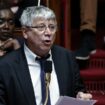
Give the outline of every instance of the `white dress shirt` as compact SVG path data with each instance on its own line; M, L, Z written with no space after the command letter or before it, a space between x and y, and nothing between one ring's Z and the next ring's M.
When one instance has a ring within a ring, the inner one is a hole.
M40 74L40 70L41 70L39 62L35 61L35 59L37 55L32 52L25 44L24 46L24 50L28 64L30 74L31 78L34 91L36 102L37 105L42 105L41 101L42 99L41 84ZM49 87L50 93L50 95L51 105L55 105L60 96L58 83L57 76L55 70L54 64L52 58L51 51L48 53L50 53L50 57L46 60L51 60L52 62L52 68L51 79Z

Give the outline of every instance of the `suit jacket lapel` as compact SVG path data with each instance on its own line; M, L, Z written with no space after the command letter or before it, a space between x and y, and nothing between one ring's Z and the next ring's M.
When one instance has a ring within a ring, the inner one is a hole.
M17 62L15 69L17 76L19 80L20 84L22 88L27 101L28 101L29 105L36 105L34 93L32 84L29 71L28 68L27 62L24 54L22 53L24 52L21 52L19 57L16 58L18 58L16 62Z
M65 69L66 69L65 66L64 66L65 64L64 64L64 61L60 60L61 57L62 55L60 54L61 53L56 50L56 48L53 47L53 50L52 50L52 58L53 58L54 64L55 65L55 70L57 75L58 83L59 84L59 88L60 88L60 95L65 95L67 89L66 89L67 84L66 84L66 81L67 79L66 79L67 78L66 75L64 75L65 74ZM64 65L63 64L64 64Z

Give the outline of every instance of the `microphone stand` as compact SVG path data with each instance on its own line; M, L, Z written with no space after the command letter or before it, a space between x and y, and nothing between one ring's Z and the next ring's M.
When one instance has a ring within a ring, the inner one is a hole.
M49 86L51 78L51 74L50 73L46 73L45 76L46 89L46 96L45 100L44 105L47 105L49 92Z

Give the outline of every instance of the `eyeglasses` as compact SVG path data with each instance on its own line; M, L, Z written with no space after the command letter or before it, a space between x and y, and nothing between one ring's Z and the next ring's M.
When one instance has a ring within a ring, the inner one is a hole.
M25 26L28 28L36 28L38 31L43 32L44 32L48 27L51 32L55 32L57 28L57 25L53 25L51 24L47 26L46 25L42 25L32 26Z

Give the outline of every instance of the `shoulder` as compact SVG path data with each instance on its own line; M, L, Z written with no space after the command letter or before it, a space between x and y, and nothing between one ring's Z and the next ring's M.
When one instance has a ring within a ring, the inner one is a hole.
M23 57L23 53L21 53L21 49L16 49L18 50L15 50L7 54L3 57L2 58L1 60L0 58L0 77L2 77L2 75L5 79L5 75L11 75L11 72L12 74L15 70L20 69L20 68L24 61Z
M57 59L66 61L71 62L75 62L76 58L75 60L75 57L74 53L70 50L69 50L57 45L55 45L52 47L52 51L51 49L53 59L56 60Z
M19 54L20 56L21 49L20 48L16 50L14 50L8 53L2 57L1 57L0 61L0 65L4 65L5 64L14 62L14 61L19 59Z
M72 55L74 53L72 51L63 47L56 45L52 46L52 47L51 51L52 49L52 53L67 54Z

